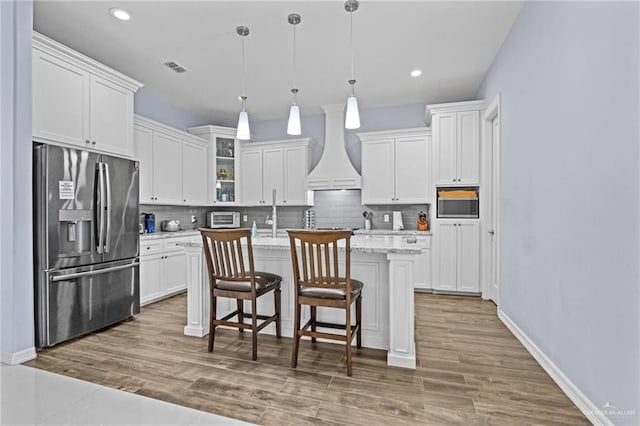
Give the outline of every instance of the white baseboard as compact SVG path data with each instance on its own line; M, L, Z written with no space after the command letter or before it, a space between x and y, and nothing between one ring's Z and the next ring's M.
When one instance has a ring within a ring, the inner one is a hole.
M35 347L31 347L21 351L13 353L0 353L0 360L3 364L14 365L19 364L36 358L36 352Z
M502 310L498 309L498 317L534 358L561 389L578 408L594 425L613 426L613 422L606 416L602 409L595 405L540 349Z

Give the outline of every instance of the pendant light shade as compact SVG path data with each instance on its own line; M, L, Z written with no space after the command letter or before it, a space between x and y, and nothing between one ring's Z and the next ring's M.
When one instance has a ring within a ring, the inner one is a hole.
M360 126L360 121L357 100L355 96L351 96L348 98L347 105L345 121L345 129L358 129Z
M249 126L248 115L246 111L240 111L239 117L236 137L240 140L250 140L250 128Z
M347 101L347 108L345 120L345 129L358 129L360 126L360 120L357 100L355 96L355 85L356 81L354 77L354 64L353 41L353 12L357 10L359 5L358 0L347 0L344 5L346 10L350 15L350 35L351 57L351 78L348 82L351 87L351 94Z
M247 98L245 94L245 37L249 35L249 31L248 27L242 26L238 26L236 29L237 34L242 37L242 94L240 98L242 101L242 109L239 115L236 138L240 140L250 140L250 132L248 114L245 109L246 100Z
M288 22L293 26L293 88L291 89L292 97L292 103L290 110L287 130L287 134L292 135L300 135L301 131L300 112L299 107L296 103L296 96L299 91L296 87L296 27L301 21L301 15L294 13L288 14Z
M290 107L290 111L287 129L287 134L292 135L300 135L301 133L300 113L298 105L295 104Z

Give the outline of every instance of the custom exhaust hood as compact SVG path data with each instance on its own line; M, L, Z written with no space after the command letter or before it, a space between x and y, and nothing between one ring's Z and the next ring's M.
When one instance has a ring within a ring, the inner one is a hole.
M313 190L362 189L362 180L361 176L355 169L348 156L345 144L345 104L339 104L337 105L328 105L322 106L325 113L325 139L324 150L319 162L307 177L307 190Z

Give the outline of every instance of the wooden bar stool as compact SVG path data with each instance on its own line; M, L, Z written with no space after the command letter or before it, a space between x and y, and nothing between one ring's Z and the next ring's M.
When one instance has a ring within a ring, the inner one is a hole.
M271 273L255 272L250 229L219 230L200 228L209 273L211 301L208 351L213 352L216 326L221 325L236 327L242 332L249 328L252 332L252 357L255 362L257 358L257 333L270 323L275 321L277 338L281 338L281 277ZM275 314L271 316L257 315L257 298L272 291L274 292ZM220 319L216 319L217 297L233 298L237 301L237 310ZM246 269L241 242L245 238L249 265ZM251 300L251 314L243 313L243 300ZM251 324L244 323L244 318L251 318ZM237 315L238 322L228 320ZM258 325L258 319L263 321Z
M361 348L361 308L363 283L350 277L350 243L351 231L313 231L289 230L293 271L295 303L294 338L292 358L292 367L296 368L300 336L310 336L313 343L318 337L342 341L346 343L347 375L352 376L352 353L351 344L353 337L357 336L357 348ZM320 322L316 320L317 307L327 307L345 309L346 321L342 324ZM345 239L344 277L340 275L340 268L338 256L338 243ZM310 305L311 318L304 326L300 328L301 314L301 305ZM317 327L339 329L345 330L345 335L317 331ZM351 305L354 301L356 305L356 326L351 325Z

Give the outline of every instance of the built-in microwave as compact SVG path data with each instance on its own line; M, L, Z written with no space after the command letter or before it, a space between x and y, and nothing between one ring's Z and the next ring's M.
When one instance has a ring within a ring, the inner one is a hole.
M468 188L438 188L437 193L437 218L479 218L479 196L477 187L470 187Z
M240 228L240 212L218 212L212 211L207 214L207 226L210 228Z

